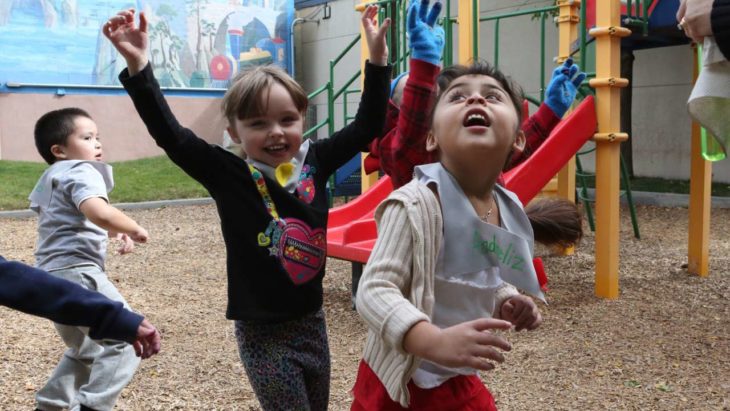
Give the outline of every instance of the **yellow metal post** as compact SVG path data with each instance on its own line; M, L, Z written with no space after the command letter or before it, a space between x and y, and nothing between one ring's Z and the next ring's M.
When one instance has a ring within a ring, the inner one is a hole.
M558 4L560 12L556 20L558 24L559 36L559 54L556 63L561 64L571 56L571 45L577 39L578 33L578 24L580 20L578 10L580 6L580 0L559 0ZM573 156L568 162L559 172L557 176L557 196L575 203L575 182L576 166L575 159ZM573 247L560 249L561 254L566 255L571 255L575 252Z
M703 158L701 154L701 137L700 124L692 121L691 152L690 202L689 207L688 272L704 277L709 274L709 229L711 210L711 163ZM694 80L696 81L699 72L696 62L694 68ZM697 56L692 60L697 62ZM695 53L700 52L695 48Z
M374 172L368 175L365 171L364 160L367 154L363 152L361 155L361 193L366 192L370 187L376 183L379 178L379 172ZM361 90L363 89L364 85L365 64L369 56L369 51L367 41L365 41L366 37L361 24L360 26L361 42ZM363 11L366 5L372 1L370 1L357 5L355 10ZM342 104L348 104L345 100Z
M479 26L474 24L475 16L479 16L479 0L459 0L458 5L458 64L468 64L474 59L474 41L478 36Z
M596 2L596 27L589 32L596 40L596 78L590 81L591 86L597 89L597 107L598 133L593 136L596 143L596 189L595 292L597 296L612 299L618 298L619 292L618 282L619 266L619 240L620 142L627 139L628 135L620 132L620 87L628 86L628 80L620 78L620 37L630 35L630 30L620 27L620 0L604 0Z

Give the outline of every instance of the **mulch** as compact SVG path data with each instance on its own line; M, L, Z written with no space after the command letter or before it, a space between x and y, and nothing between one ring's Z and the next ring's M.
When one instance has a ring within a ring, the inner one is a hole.
M730 214L730 210L712 210L709 277L690 276L683 267L687 259L687 208L638 207L642 238L635 240L625 209L621 221L620 298L611 301L594 296L594 237L590 231L572 256L554 256L544 247L536 251L543 256L549 278L548 306L540 305L545 321L537 331L506 334L513 346L504 363L482 377L494 395L500 410L730 410ZM152 239L129 256L109 255L107 273L134 308L147 316L163 333L163 352L144 363L117 403L116 410L254 410L259 409L238 357L232 323L224 318L226 300L225 253L215 207L211 205L133 211L127 212L149 230ZM43 385L63 351L63 345L50 322L0 307L0 410L33 409L35 391ZM332 357L331 410L349 410L350 395L367 328L350 306L350 262L329 259L325 285L325 304ZM0 219L0 253L6 257L32 264L36 235L35 219Z

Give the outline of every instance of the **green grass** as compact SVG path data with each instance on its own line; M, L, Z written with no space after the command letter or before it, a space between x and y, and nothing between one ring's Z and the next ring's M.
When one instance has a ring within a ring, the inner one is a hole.
M111 163L114 168L115 187L110 196L110 200L114 203L147 201L169 199L205 197L209 195L201 185L188 176L165 156L137 160ZM47 167L46 163L21 162L0 160L0 210L19 210L28 208L28 196L38 179Z

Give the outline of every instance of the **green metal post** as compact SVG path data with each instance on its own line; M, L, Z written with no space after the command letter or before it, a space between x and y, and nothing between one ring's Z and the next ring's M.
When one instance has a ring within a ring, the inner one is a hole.
M478 58L479 54L478 39L478 35L479 15L480 11L478 8L478 4L477 0L472 0L472 11L473 9L472 18L472 26L474 29L472 34L473 38L473 43L472 59L475 60Z
M500 67L499 66L499 41L500 19L496 19L495 21L494 32L494 56L493 63L496 68Z
M330 60L329 65L329 82L327 90L327 109L329 122L328 123L328 132L330 136L334 133L334 107L333 94L334 74L334 70L335 62L332 60Z
M540 21L541 19L541 41L540 45L541 49L540 56L540 101L544 101L545 85L545 58L546 54L545 45L545 24L547 16L547 13L543 12L542 11Z

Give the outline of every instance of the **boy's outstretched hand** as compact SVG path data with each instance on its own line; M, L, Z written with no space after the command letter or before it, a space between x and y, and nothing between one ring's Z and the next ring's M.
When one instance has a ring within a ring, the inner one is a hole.
M141 71L147 64L148 60L147 53L148 44L147 21L144 12L139 12L139 28L135 23L135 9L127 9L119 12L105 23L102 29L105 36L111 41L114 46L125 59L127 63L129 74L133 75Z
M552 78L547 87L545 100L545 104L553 111L556 116L562 118L565 113L573 102L578 88L586 77L585 73L580 71L579 67L573 63L573 58L568 58L564 63L553 70Z
M161 337L159 332L147 319L143 319L142 323L139 325L136 338L133 344L136 355L141 358L146 359L158 353L161 347Z
M386 18L378 28L377 19L378 6L372 5L368 5L363 13L361 19L370 55L369 59L370 63L380 66L386 66L388 63L388 49L386 41L386 34L391 21L390 18Z
M412 58L424 61L434 65L438 66L440 62L444 45L444 31L442 27L436 25L436 21L442 8L442 4L438 1L434 3L433 7L429 10L429 0L411 0L407 17L407 33L409 38Z
M530 330L536 329L542 322L541 314L538 308L532 299L524 295L516 295L504 301L500 310L500 317L504 320L511 322L514 326L517 332L525 329Z

